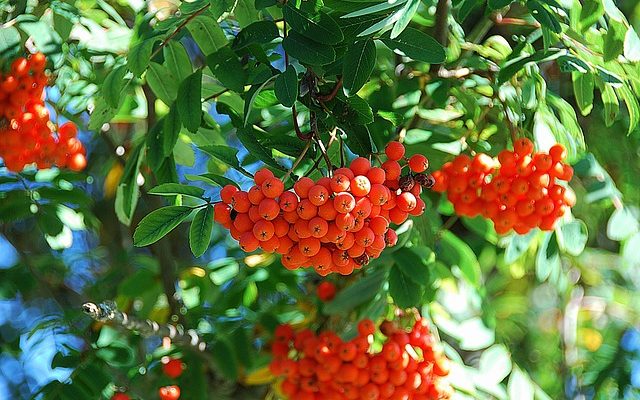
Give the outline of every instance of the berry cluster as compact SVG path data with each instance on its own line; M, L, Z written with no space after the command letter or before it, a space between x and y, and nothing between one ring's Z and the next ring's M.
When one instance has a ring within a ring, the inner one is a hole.
M433 174L435 180L434 191L446 192L458 215L473 217L480 215L493 221L497 233L504 234L513 229L519 234L524 234L537 227L543 230L553 230L556 222L567 210L575 204L575 194L557 181L570 181L574 173L572 167L563 162L567 154L565 148L559 144L552 146L548 153L540 152L534 153L534 145L529 139L521 138L515 142L513 151L505 150L499 153L497 160L481 152L472 158L465 155L460 155Z
M274 358L269 367L273 374L282 378L281 391L290 400L376 400L381 399L404 400L425 400L448 399L452 390L445 377L449 373L448 361L442 353L434 348L434 341L425 320L418 320L408 333L387 320L381 327L381 332L388 337L380 352L375 354L369 350L376 327L370 319L359 322L357 338L345 342L334 332L326 331L316 335L309 330L294 332L289 325L281 325L276 330L272 351Z
M297 180L292 190L285 190L284 182L267 169L259 170L254 177L255 184L247 192L230 185L225 186L220 193L222 201L214 207L215 221L227 228L245 252L251 252L259 248L266 252L276 252L283 255L282 264L289 269L312 267L321 275L336 272L346 275L366 264L373 258L377 258L386 246L394 246L397 241L397 234L389 225L403 223L410 215L419 216L424 212L425 204L420 197L422 185L429 186L433 180L423 173L428 167L427 158L421 155L414 155L407 161L411 172L401 177L402 167L398 161L404 158L404 146L397 142L391 142L386 149L388 160L379 167L373 167L368 159L360 157L353 160L349 167L336 168L331 177L324 177L315 182L306 176Z
M67 122L59 127L56 134L53 133L55 126L50 122L49 113L44 104L44 89L47 83L47 77L45 73L46 58L42 53L35 53L26 58L20 57L11 64L10 73L6 75L0 74L0 155L8 169L17 172L21 171L26 165L35 164L41 169L48 168L54 165L76 171L84 169L86 165L85 150L81 142L76 138L77 130L73 123Z

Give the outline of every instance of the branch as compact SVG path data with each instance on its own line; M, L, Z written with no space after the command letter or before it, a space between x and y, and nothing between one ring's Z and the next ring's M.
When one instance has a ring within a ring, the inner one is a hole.
M145 337L154 336L168 337L174 342L190 346L201 352L205 350L207 345L200 337L196 331L192 329L185 331L180 325L176 326L168 324L160 324L149 319L143 320L138 319L118 310L114 303L110 302L95 303L87 302L82 305L83 312L96 321L116 325L127 330L136 332Z
M155 50L154 50L149 59L153 59L184 27L196 17L201 14L209 8L210 4L209 2L207 5L196 11L188 17L181 23L177 26L175 30L161 42L160 46Z
M283 177L282 180L283 182L288 178L290 177L292 173L297 167L304 158L309 149L311 145L311 141L307 141L305 146L303 150L293 163L292 166Z
M317 99L322 102L330 101L331 100L336 97L340 88L341 88L343 84L343 80L341 76L338 81L336 83L334 87L331 92L325 95L321 95L317 96Z
M451 0L438 0L435 13L436 19L434 29L434 37L443 47L447 48L448 36L448 20L451 3Z
M219 92L213 94L203 99L204 102L216 99L222 95L230 91L231 90L227 88Z

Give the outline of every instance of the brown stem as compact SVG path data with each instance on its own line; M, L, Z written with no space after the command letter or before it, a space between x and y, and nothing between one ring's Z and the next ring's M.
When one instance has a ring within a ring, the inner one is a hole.
M451 0L438 0L436 8L436 19L434 29L434 37L443 47L447 48L448 36L448 20L451 3Z
M298 115L296 105L295 107L295 103L292 107L292 120L294 128L295 131L298 138L306 141L311 139L312 135L312 133L303 133L301 130L297 120Z
M326 102L331 100L335 98L343 84L343 80L341 76L338 81L336 83L334 87L331 92L325 95L321 95L317 96L317 99L322 102Z
M311 141L307 141L305 146L303 150L299 156L296 159L292 165L292 166L283 177L281 181L284 181L290 177L292 173L297 167L304 158L309 149L311 145Z
M154 50L150 57L152 59L178 34L184 27L196 17L201 14L209 8L210 4L208 4L196 11L188 17L181 23L180 23L172 33L163 40L158 48Z
M523 19L506 17L508 18L503 17L502 14L499 13L494 16L493 20L496 25L507 25L524 26L536 28L540 28L541 26L537 21L533 22L528 21Z

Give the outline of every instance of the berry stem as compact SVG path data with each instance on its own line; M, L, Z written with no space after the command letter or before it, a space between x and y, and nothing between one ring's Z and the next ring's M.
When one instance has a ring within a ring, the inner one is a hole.
M282 178L283 182L287 180L291 175L293 171L297 168L300 163L304 158L308 151L311 145L311 141L307 141L305 146L303 150L300 155L296 158L292 166Z

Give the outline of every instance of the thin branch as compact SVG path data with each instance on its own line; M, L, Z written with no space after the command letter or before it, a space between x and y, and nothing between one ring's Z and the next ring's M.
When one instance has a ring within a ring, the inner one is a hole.
M154 50L149 59L153 59L184 27L196 17L201 14L209 8L210 4L209 2L207 5L196 11L188 17L181 23L180 23L172 33L163 40L158 48Z
M144 320L138 319L118 310L114 303L110 302L95 303L87 302L82 305L83 312L93 319L100 322L113 324L127 330L136 332L143 336L148 337L153 336L168 337L174 342L192 347L202 353L206 349L207 345L200 337L196 331L192 329L185 331L180 325L176 326L168 324L160 324L154 321L148 319Z
M325 95L321 95L317 96L317 99L322 102L326 102L331 100L335 98L343 84L343 80L341 76L338 81L336 83L334 87L331 92Z
M537 21L531 22L523 19L517 18L503 17L501 13L496 13L493 18L493 22L497 25L508 25L523 26L535 28L539 28L542 26Z
M304 158L309 149L311 145L311 141L307 141L305 146L303 150L299 156L296 159L292 165L292 166L283 177L281 181L284 181L290 177L292 173L297 167Z
M307 141L307 140L311 139L312 135L311 133L306 133L306 134L302 132L298 123L297 117L298 117L297 109L295 105L295 103L292 107L292 120L294 128L296 134L299 139Z
M451 0L438 0L436 7L436 19L434 29L434 37L443 47L447 48L448 36L448 23L449 15L451 4Z
M216 99L222 95L230 91L231 90L227 88L217 93L215 93L203 99L204 102Z

